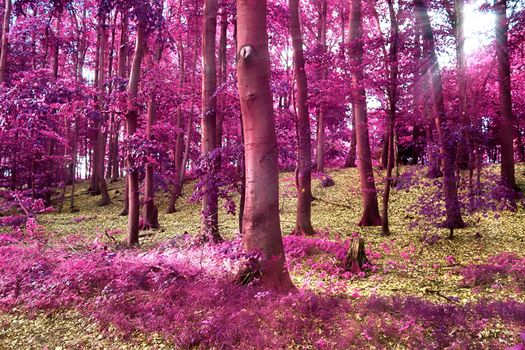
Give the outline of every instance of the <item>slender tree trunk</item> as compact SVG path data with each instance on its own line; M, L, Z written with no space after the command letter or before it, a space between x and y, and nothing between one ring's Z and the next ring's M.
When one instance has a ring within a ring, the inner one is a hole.
M356 158L357 142L356 125L355 112L355 108L352 107L351 116L352 128L351 133L350 148L349 153L346 159L345 163L345 167L356 167Z
M220 15L220 30L219 53L219 84L222 91L226 82L227 76L227 31L228 29L227 12L225 8L222 8ZM216 132L217 138L216 143L217 147L222 147L223 129L224 111L223 100L221 97L218 102L219 105L219 109L217 113L217 122ZM218 95L220 96L224 94Z
M71 212L78 212L78 210L75 206L75 186L76 180L75 171L77 164L77 155L78 153L77 146L79 129L78 124L78 120L75 116L74 125L73 145L72 155L71 166L72 170L71 185L70 211Z
M184 132L182 131L183 125L183 118L182 109L180 106L177 110L177 126L179 130L176 139L175 149L174 153L175 173L172 190L168 206L167 213L174 213L176 210L176 200L181 194L180 178L181 172L183 154L184 140Z
M186 131L186 139L184 151L181 164L179 171L178 178L179 183L178 184L180 191L182 191L183 181L184 183L186 169L189 159L192 134L193 126L193 115L194 111L192 109Z
M515 127L514 117L512 113L511 84L510 66L508 44L508 22L506 14L507 4L507 0L495 0L496 28L496 48L498 72L500 111L500 136L499 134L501 149L501 179L503 184L511 189L518 190L515 179L514 156L514 148L513 146L515 135L514 125Z
M388 208L389 204L390 191L392 184L392 171L394 167L395 154L394 139L394 132L396 112L398 96L398 57L399 35L399 28L392 0L387 0L389 11L390 23L391 27L390 34L389 62L390 62L389 76L388 99L389 105L387 125L387 140L384 142L388 142L387 163L386 167L387 171L384 183L384 192L382 210L382 235L390 235Z
M186 129L186 143L184 140L184 134L180 132L177 138L176 150L175 177L170 200L168 207L168 213L173 213L176 209L176 202L178 198L182 193L183 183L184 183L186 167L189 159L189 154L191 143L193 123L193 108L189 116L189 120ZM179 88L182 89L186 81L186 58L182 38L178 41L179 61L179 68L180 72L179 79ZM191 73L196 71L198 43L198 37L195 35L195 40L193 58L190 69ZM179 106L178 111L178 120L177 122L180 129L183 129L183 120L182 107ZM196 75L193 73L191 85L195 84ZM196 32L197 31L198 25L197 21L194 22ZM178 156L178 154L182 154L182 156Z
M114 120L113 133L113 142L112 147L113 151L113 155L110 161L113 163L110 176L111 180L109 181L112 183L117 182L120 176L119 175L119 138L121 126L119 121Z
M97 171L97 179L99 183L100 192L102 197L101 201L99 202L99 206L105 206L110 204L111 200L109 195L105 178L105 161L106 139L106 133L102 131L102 123L106 123L107 116L104 112L100 114L101 119L97 123L97 145L98 155L96 159L94 171ZM100 31L100 40L99 63L98 86L97 86L99 97L99 111L103 110L104 106L104 94L105 96L104 86L106 81L105 66L106 60L107 36L107 29L105 23L105 19L101 18L100 22L101 26Z
M458 83L459 109L458 108L459 115L458 120L461 126L461 142L458 142L457 159L458 175L460 169L467 169L472 162L470 160L473 156L471 148L470 127L470 119L467 114L467 66L466 57L464 49L465 38L464 33L464 0L455 0L455 4L456 22L455 21L456 37L457 65Z
M118 144L118 132L117 123L115 115L111 112L107 135L107 139L109 140L108 147L108 164L106 172L106 178L110 179L110 183L115 182L118 175L114 180L111 175L115 172L114 168L117 167L116 173L118 170L118 161L115 160L118 158L118 149L115 153L115 144L119 145ZM108 76L111 80L108 89L110 95L114 89L113 77L114 53L115 49L116 23L118 14L115 10L115 13L113 17L113 21L111 33L111 39L109 56L108 69Z
M129 55L128 51L128 14L124 9L121 13L121 31L119 52L118 65L118 76L123 79L125 79L127 74L127 63ZM128 215L129 211L129 181L126 175L125 187L123 195L123 207L121 213L118 215L124 216ZM127 132L127 125L124 125L125 132ZM117 143L116 151L118 155L118 141Z
M141 70L141 66L144 55L146 39L145 36L145 24L137 22L136 45L128 86L128 95L127 99L128 109L126 116L128 137L134 135L137 129L138 115L138 107L136 100L138 93L139 82ZM139 244L139 183L138 172L135 168L135 161L129 153L127 155L127 163L128 171L127 175L128 185L129 210L128 217L128 243L130 246Z
M59 64L60 42L61 33L62 21L62 11L60 8L58 11L57 17L55 38L53 59L53 67L52 72L53 78L55 81L58 77Z
M323 102L321 102L318 111L317 139L316 150L316 168L318 172L324 172L324 161L325 129L325 120L326 108ZM322 0L319 17L318 42L321 52L322 59L320 75L320 79L325 80L327 76L326 64L324 62L327 49L326 45L327 27L327 0Z
M155 193L153 183L153 164L147 164L145 171L143 209L142 215L143 223L143 228L148 229L152 228L156 229L160 227L158 220L158 209L155 203ZM152 128L155 122L156 116L156 103L155 94L153 91L149 97L147 115L146 136L148 141L152 141ZM161 58L162 48L159 43L159 46L155 52L154 57L150 57L150 70L154 68L155 64L159 63Z
M201 127L202 131L201 152L204 157L209 157L209 154L217 148L217 129L216 110L217 106L216 93L217 78L216 75L216 59L215 55L216 41L216 32L218 5L218 0L206 0L204 5L203 18L202 59L203 68L202 85L202 112ZM221 241L218 224L218 193L214 180L206 182L202 202L202 216L201 231L202 235L205 240ZM206 159L211 162L210 167L211 174L209 176L214 177L218 170L217 159Z
M308 95L307 80L304 61L302 36L299 15L299 4L298 0L289 0L290 18L290 31L294 54L294 68L297 81L297 122L296 122L298 150L298 161L295 175L297 192L298 197L297 201L296 224L294 233L300 235L311 235L315 233L311 223L311 205L312 201L311 182L311 153L310 130L310 124L307 101Z
M461 216L455 174L455 165L456 145L450 127L452 127L451 121L447 120L447 116L444 101L441 74L436 54L432 28L430 23L426 6L424 0L414 0L417 26L421 29L423 40L423 72L429 75L432 96L435 115L435 122L438 135L441 152L443 166L444 186L445 196L446 218L444 226L451 229L464 227L464 223Z
M99 147L98 136L100 132L100 120L102 117L100 116L98 120L93 121L92 129L91 142L92 155L90 164L91 166L91 172L90 185L87 191L92 195L98 195L101 193L100 186L100 182L98 178L99 173L97 169L98 169L99 157ZM99 16L98 20L99 22L97 30L96 42L95 59L95 63L94 86L98 89L99 85L100 63L100 55L102 40L102 20Z
M272 94L270 88L270 62L266 21L267 0L237 0L238 46L238 62L237 69L239 93L245 140L246 164L246 199L243 220L242 240L244 249L249 252L258 252L260 256L260 265L261 281L267 288L284 291L294 288L285 265L285 257L281 234L279 212L279 191L277 142L273 112Z
M11 0L4 0L4 14L2 30L1 52L0 55L0 84L4 83L6 74L9 46L9 31L11 12L12 8L12 4Z
M349 152L345 160L344 167L347 168L352 167L356 167L356 138L355 117L355 113L352 107L351 114L351 123L352 127L351 132L350 147ZM347 50L346 49L347 44L346 41L346 24L345 20L349 14L345 12L341 12L341 34L342 38L341 43L341 54L345 62L347 58L346 55Z
M363 204L363 213L359 223L360 226L376 226L381 224L377 200L377 193L375 185L369 139L366 99L366 93L363 84L363 70L362 66L363 56L363 37L361 0L351 0L352 6L350 20L350 36L351 48L349 53L354 67L352 74L352 82L354 94L353 99L353 107L355 111L356 126L356 134L358 161Z

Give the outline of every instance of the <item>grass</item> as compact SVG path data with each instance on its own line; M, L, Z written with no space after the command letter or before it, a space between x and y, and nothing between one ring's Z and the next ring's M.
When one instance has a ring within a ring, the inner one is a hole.
M446 263L446 258L452 255L459 266L482 261L487 257L504 252L525 252L525 210L520 206L516 212L498 212L499 218L492 213L464 216L467 228L456 230L454 240L447 240L448 229L440 229L424 223L426 219L411 211L411 207L428 188L423 186L413 187L408 190L392 191L390 205L390 224L391 236L382 238L380 227L357 227L361 212L358 172L356 168L332 170L330 174L336 183L333 187L323 188L318 180L313 181L313 194L316 199L313 203L312 222L315 229L329 232L331 236L349 237L356 231L364 237L368 248L374 251L381 251L382 257L377 263L381 266L392 266L389 271L364 279L352 281L350 288L359 290L364 296L373 292L382 295L400 294L412 295L442 302L443 298L427 291L439 290L443 294L457 297L464 302L476 300L485 296L457 286L460 278ZM81 183L75 203L81 212L69 213L66 209L61 213L52 212L41 216L38 221L59 237L71 234L80 234L94 237L105 230L119 230L123 240L126 230L127 218L118 215L122 207L123 180L109 185L112 204L105 207L96 206L99 198L86 193L88 183ZM152 231L153 235L140 239L144 249L185 232L193 234L200 230L200 203L189 203L194 183L187 183L184 187L183 196L177 201L177 213L166 214L168 196L164 193L158 193L157 200L161 230ZM280 198L281 224L283 235L289 234L294 229L296 202L293 173L286 172L280 174ZM232 239L238 234L238 219L236 215L230 215L221 209L220 216L220 229L223 236ZM505 290L493 290L490 298L496 299L508 297L525 302L525 296ZM424 244L419 239L425 234L436 234L443 238L433 245ZM517 166L518 183L525 188L524 166ZM382 172L376 171L376 178L380 196L382 196ZM410 223L416 219L422 221L415 229L409 229ZM296 283L302 283L302 276L293 276ZM498 171L493 166L484 171ZM399 255L403 252L410 257L403 258ZM383 252L386 246L391 253ZM437 270L435 264L441 265Z
M335 187L323 188L318 180L313 181L313 194L316 199L313 203L312 222L317 230L328 231L331 237L349 237L356 231L364 237L368 249L382 254L374 262L380 269L366 278L349 280L346 293L358 293L364 297L372 294L414 296L440 303L447 302L446 298L454 298L463 304L484 299L525 301L525 296L515 288L487 288L480 290L460 287L461 278L457 269L467 264L484 262L485 258L504 252L515 252L519 254L525 250L525 210L520 205L516 212L481 213L463 217L468 227L456 231L454 240L447 240L448 230L433 227L410 208L428 188L423 186L391 192L390 216L391 236L382 238L379 227L358 227L357 223L361 214L358 169L339 169L329 172L335 182ZM82 183L77 190L76 204L81 212L71 214L66 210L61 213L53 212L39 216L39 222L59 237L71 234L78 234L95 238L97 234L106 230L120 230L123 234L117 237L124 239L127 219L118 215L122 207L123 180L109 185L112 204L105 207L97 207L98 198L86 194L87 183ZM197 233L200 227L200 204L188 202L194 184L189 183L184 186L183 196L177 203L177 213L165 214L168 198L166 194L160 192L157 197L161 230L153 231L153 235L142 239L142 249L146 249L184 232ZM77 330L80 335L90 322L69 311L63 314L71 321L64 324L41 326L47 322L62 322L65 317L39 315L33 320L24 315L8 316L0 314L0 348L4 341L10 342L21 334L34 334L33 328L41 330L56 340L57 327L73 334ZM294 229L296 204L293 173L282 173L280 177L280 191L281 225L284 236ZM156 344L154 339L145 340L140 336L131 343L120 340L109 341L106 336L89 348L133 348L137 342L143 344L139 348L158 348L162 342ZM292 278L297 285L318 289L321 282L329 285L335 277L318 275L308 279L299 271L294 271ZM222 209L220 215L221 233L229 239L237 235L237 216L229 215ZM425 244L419 239L425 234L436 234L443 238L432 245ZM516 171L519 185L525 188L524 165L519 164ZM73 339L68 349L83 348L82 343ZM494 325L495 337L505 331L503 326ZM421 222L415 229L409 229L410 223L416 219ZM376 182L382 182L382 173L377 171ZM483 171L498 171L494 166ZM34 344L48 344L37 339ZM454 257L455 263L451 265L449 257Z

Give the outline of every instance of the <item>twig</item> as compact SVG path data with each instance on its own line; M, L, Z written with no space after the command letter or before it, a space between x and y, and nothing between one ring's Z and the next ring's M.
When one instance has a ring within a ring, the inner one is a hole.
M457 303L457 301L452 298L449 297L443 294L439 291L437 290L433 290L425 289L425 293L428 294L433 294L445 299L449 301L450 302Z
M28 211L23 204L17 193L14 194L14 195L18 202L20 206L23 210L28 218L30 217L30 215Z
M109 235L107 229L105 232L106 237L107 237L112 240L112 241L116 243L116 239L112 236Z
M355 209L350 206L338 203L331 202L317 197L313 197L313 201L318 201L329 204L336 206L345 207L343 208L351 209Z

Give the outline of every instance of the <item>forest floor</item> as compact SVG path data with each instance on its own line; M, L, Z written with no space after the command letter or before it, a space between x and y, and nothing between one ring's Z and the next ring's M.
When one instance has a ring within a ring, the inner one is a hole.
M393 190L390 204L390 221L391 237L380 236L380 227L357 227L361 211L359 179L356 169L333 170L329 173L335 182L335 186L323 188L318 178L313 181L313 195L312 222L319 234L309 239L343 242L356 233L363 237L375 270L364 277L345 279L337 293L346 293L348 298L358 299L373 296L389 297L394 296L413 297L436 304L467 305L481 302L485 300L525 302L525 295L522 289L525 279L512 279L512 273L493 273L488 283L466 283L465 269L471 266L489 266L499 254L515 252L522 260L525 249L525 208L520 204L515 212L486 210L465 216L466 228L455 230L455 239L447 240L448 230L435 227L413 206L431 191L435 191L435 187L425 185L423 169L407 168L420 183L409 188ZM59 310L27 313L22 307L0 315L0 349L156 349L173 347L157 333L146 334L137 331L125 337L116 332L99 333L97 322L78 310ZM123 181L109 184L112 204L106 207L97 207L98 198L85 194L86 184L81 184L77 191L76 206L81 210L77 213L53 212L39 216L38 221L58 241L71 234L80 235L90 240L106 239L105 231L118 240L124 240L127 219L118 215L122 206ZM177 203L177 213L166 215L167 197L164 193L158 195L160 230L150 231L151 235L141 239L141 250L146 252L169 240L186 232L193 234L199 231L200 223L200 204L188 202L193 184L185 184L183 197ZM310 264L318 261L323 257L315 257L291 268L292 279L297 286L320 293L330 291L329 286L335 284L341 285L339 278L318 268L311 269ZM294 229L296 203L293 173L281 173L280 202L282 232L285 237ZM486 348L482 339L497 340L503 349L519 343L520 328L496 319L477 336L481 342L471 348ZM228 240L237 237L237 216L227 214L223 209L220 214L220 231ZM518 183L525 190L524 164L517 167ZM382 172L376 172L376 181L382 181ZM498 171L494 168L485 168L485 174ZM285 246L298 243L285 240Z

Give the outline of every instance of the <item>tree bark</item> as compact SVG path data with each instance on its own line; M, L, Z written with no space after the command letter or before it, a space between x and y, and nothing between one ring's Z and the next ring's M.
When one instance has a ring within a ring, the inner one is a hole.
M470 134L470 119L467 114L467 66L466 57L464 49L465 38L464 33L464 0L455 0L455 4L456 22L455 20L456 38L457 66L458 84L459 109L458 107L459 116L458 120L461 127L461 142L458 142L457 159L457 170L469 168L469 164L473 163L473 157Z
M442 80L439 65L436 54L432 26L431 28L426 5L424 0L414 0L416 19L416 24L421 30L423 41L423 73L428 74L430 82L433 104L435 115L435 123L440 145L443 167L446 215L446 219L444 226L450 229L464 227L464 223L461 216L460 207L457 192L457 187L455 175L455 165L456 147L451 130L452 124L448 121L444 102Z
M158 229L160 226L158 220L158 209L155 203L155 193L153 183L153 164L146 164L144 186L143 213L142 211L143 227L145 229ZM152 141L152 128L156 119L156 103L155 94L153 91L149 97L147 113L146 134L148 141ZM151 71L160 61L162 51L162 47L159 46L155 52L154 57L150 57L150 63L149 67Z
M128 86L127 106L128 110L126 114L128 137L132 136L136 133L138 118L138 107L136 100L138 93L139 82L141 70L141 66L144 55L146 37L144 24L139 22L137 25L136 44ZM129 246L138 245L139 241L139 183L138 172L135 168L135 161L128 152L127 159L127 172L129 206L128 221L128 241Z
M220 12L220 29L219 52L219 77L218 81L222 91L225 87L227 76L227 33L228 27L227 12L225 8L222 8ZM217 134L216 145L218 147L222 147L224 111L223 99L219 97L218 102L219 108L218 108L216 124L216 136ZM218 96L222 96L222 94Z
M96 135L97 135L96 139L98 155L94 164L94 170L97 174L97 179L99 183L100 192L102 197L99 206L105 206L110 204L111 200L109 195L105 178L105 161L106 139L106 133L102 131L102 124L106 122L107 115L101 111L104 109L104 87L106 80L105 68L107 41L108 34L104 18L101 15L100 24L100 36L99 66L98 83L97 87L98 93L98 107L100 112L100 119L97 123Z
M56 26L55 41L53 49L54 49L53 60L53 67L52 72L53 78L55 81L58 77L59 65L60 41L62 22L62 9L58 9Z
M501 180L504 185L511 189L518 190L515 179L514 154L514 149L513 145L515 136L515 124L514 117L512 113L511 86L510 63L509 59L508 38L508 23L506 14L507 4L507 0L495 0L494 4L496 17L496 48L498 73L500 112L500 121L499 119L500 133L499 137L501 148Z
M214 177L218 170L217 158L209 159L209 154L217 148L217 131L216 110L217 106L216 93L217 78L216 75L216 59L215 55L216 43L216 32L218 5L218 0L206 0L204 5L203 16L202 61L203 66L202 87L202 112L201 127L202 131L201 152L207 161L211 162L210 167L211 174L209 176ZM221 241L218 224L218 194L215 181L207 181L204 190L202 201L202 211L201 234L205 240Z
M183 157L184 137L183 126L184 128L182 108L180 105L177 110L176 123L177 127L179 130L176 139L174 154L174 171L175 175L173 181L173 186L167 210L167 214L176 212L176 199L181 195L181 170ZM182 90L185 80L185 60L184 47L182 43L182 39L179 39L178 43L179 59L179 89Z
M123 79L125 79L127 74L127 63L129 54L128 51L128 15L124 9L121 13L121 31L119 52L118 65L118 76ZM123 195L123 207L120 215L124 216L128 215L129 211L129 182L126 177L125 188ZM118 141L117 139L116 153L118 154ZM127 129L127 125L125 125L124 129Z
M260 254L261 283L268 288L280 291L288 291L294 288L285 265L285 257L281 234L279 211L279 191L277 142L273 112L273 101L270 86L270 60L268 48L268 38L266 20L267 4L266 0L237 0L238 61L237 70L239 94L245 139L246 165L246 194L242 236L243 246L246 251Z
M7 63L9 48L9 31L11 12L12 8L12 4L11 0L4 0L4 14L2 30L1 52L0 55L0 84L4 83L6 74L7 67Z
M289 0L290 18L290 31L294 54L294 67L297 84L297 119L296 123L298 152L298 161L295 173L296 178L297 200L296 226L293 234L302 235L311 235L315 233L311 223L311 205L312 201L311 182L311 153L310 130L310 124L307 101L308 95L308 91L303 50L303 43L299 15L299 0Z
M352 72L352 82L354 94L352 103L355 111L357 151L358 157L358 167L360 175L360 181L362 193L363 209L363 213L358 226L376 226L381 224L377 200L377 193L375 185L369 139L366 100L366 93L363 84L363 70L362 66L363 58L363 37L361 0L351 0L352 6L350 20L350 43L351 45L349 54L353 64L354 68Z
M390 234L388 209L389 203L390 192L392 184L392 171L394 167L395 156L394 139L394 132L398 95L398 58L399 36L399 28L392 0L387 0L389 10L390 24L390 44L388 62L389 60L389 75L388 98L389 103L387 125L387 138L385 141L388 145L386 170L387 168L386 176L384 182L384 191L382 207L382 234L386 236Z
M71 187L70 210L71 213L80 211L75 207L75 191L76 175L75 173L77 157L78 150L77 149L78 136L79 132L78 121L77 117L75 115L74 124L74 131L72 147L72 151L71 170L72 174L71 179Z
M321 67L319 78L323 80L327 79L327 73L326 66L324 62L326 52L327 50L326 44L327 28L327 0L322 0L320 7L318 34L318 44L320 49L320 53L322 58ZM316 168L318 172L324 172L324 165L325 125L325 119L326 109L325 105L322 101L318 108L317 142L316 145Z
M356 125L355 112L355 108L352 107L351 116L352 127L349 153L346 159L345 163L345 167L356 167L356 156L357 142Z

